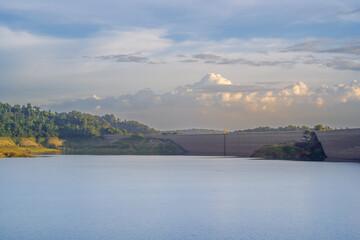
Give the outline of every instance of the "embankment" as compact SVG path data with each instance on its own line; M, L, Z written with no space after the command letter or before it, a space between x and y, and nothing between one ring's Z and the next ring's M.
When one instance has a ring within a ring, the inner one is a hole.
M265 133L248 133L230 134L226 134L225 139L225 155L230 156L248 157L257 149L267 144L276 144L296 140L302 137L303 132L269 132ZM163 135L151 136L151 137L170 140L185 149L189 155L219 156L224 156L224 134L195 134L193 135ZM128 138L128 136L104 136L108 139L119 139Z
M34 155L47 155L60 154L61 152L60 150L53 148L49 148L45 143L49 142L61 141L56 138L48 139L22 138L24 137L0 137L0 157L31 157ZM44 143L39 143L41 139Z
M299 140L303 136L303 132L272 132L248 133L226 134L225 139L225 148L224 145L224 134L210 134L188 135L167 135L151 136L154 137L164 139L168 139L179 145L186 150L188 155L197 155L220 156L226 155L230 156L249 157L257 149L265 145L276 144ZM333 160L360 161L360 129L348 129L344 130L316 131L317 136L328 158L327 160ZM108 136L105 138L111 138L116 139L125 138L128 136Z
M268 144L276 144L296 140L302 137L303 133L301 132L266 132L262 133L249 133L227 134L224 136L223 134L189 135L171 135L157 136L161 138L169 139L183 147L190 155L202 155L221 156L225 155L230 156L249 157L257 149ZM225 142L225 148L224 145L224 140Z
M106 138L75 138L69 139L64 143L65 147L63 152L66 154L99 155L183 155L187 152L180 146L167 139L162 139L149 137L129 136L110 136Z

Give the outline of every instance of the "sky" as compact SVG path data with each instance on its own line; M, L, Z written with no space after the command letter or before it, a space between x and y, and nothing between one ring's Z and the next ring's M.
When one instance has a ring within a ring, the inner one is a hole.
M360 72L360 3L354 0L305 0L299 1L267 0L224 0L220 1L204 0L184 0L180 1L162 0L145 1L93 0L64 1L46 0L0 0L0 101L20 105L30 103L55 111L70 111L74 109L95 114L112 113L121 119L133 119L159 129L202 128L226 129L231 130L262 126L307 125L312 126L319 123L336 127L360 127L360 85L358 81Z

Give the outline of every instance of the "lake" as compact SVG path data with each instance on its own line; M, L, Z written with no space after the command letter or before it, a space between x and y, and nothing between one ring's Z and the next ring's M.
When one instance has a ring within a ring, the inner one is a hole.
M36 158L0 159L0 240L22 240L49 239L53 240L146 239L162 240L181 239L198 239L202 240L223 239L235 240L244 239L271 239L275 240L288 239L328 239L360 239L360 163L305 162L268 160L252 160L241 158L204 157L186 156L77 156L64 155L50 157Z

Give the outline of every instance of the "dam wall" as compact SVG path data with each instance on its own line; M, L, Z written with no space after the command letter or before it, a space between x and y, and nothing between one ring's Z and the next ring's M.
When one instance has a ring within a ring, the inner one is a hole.
M205 134L183 135L162 135L150 136L163 139L168 139L181 146L187 151L189 155L220 156L224 156L224 150L226 156L230 156L249 157L257 149L265 145L282 143L286 142L299 140L303 135L303 131L298 131L294 132L262 132L240 133L235 134L231 133L225 135L225 150L224 147L224 134ZM343 159L360 161L360 129L347 129L344 130L316 131L317 136L322 145L325 152L329 160L339 160ZM107 139L113 140L130 137L128 136L103 136Z
M264 145L271 144L283 143L288 141L297 140L301 138L303 134L302 132L264 132L262 133L248 133L226 134L225 136L222 134L205 134L183 135L167 135L155 136L158 138L168 139L183 147L190 155L201 155L220 156L224 156L224 149L226 156L231 156L248 157L257 149ZM224 136L225 138L225 150L224 147Z
M321 143L324 150L329 159L345 159L360 160L360 129L348 129L344 130L319 131L316 132L318 139Z
M265 145L282 143L294 140L299 140L302 136L304 132L264 132L260 133L249 133L225 134L202 134L180 135L152 135L152 137L170 140L179 145L186 150L189 155L218 156L224 156L224 151L226 156L231 156L248 157L257 149ZM122 135L108 135L103 138L114 141L118 139L128 138L130 136ZM224 147L224 139L225 141L225 150Z

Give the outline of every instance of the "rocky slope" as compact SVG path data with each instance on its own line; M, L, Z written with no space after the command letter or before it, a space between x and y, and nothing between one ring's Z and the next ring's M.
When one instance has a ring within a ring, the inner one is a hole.
M295 141L278 144L272 145L266 145L254 151L251 157L258 157L268 159L286 159L293 160L316 161L320 161L325 160L326 156L321 144L318 139L315 133L308 130L306 130L303 136L299 141Z

